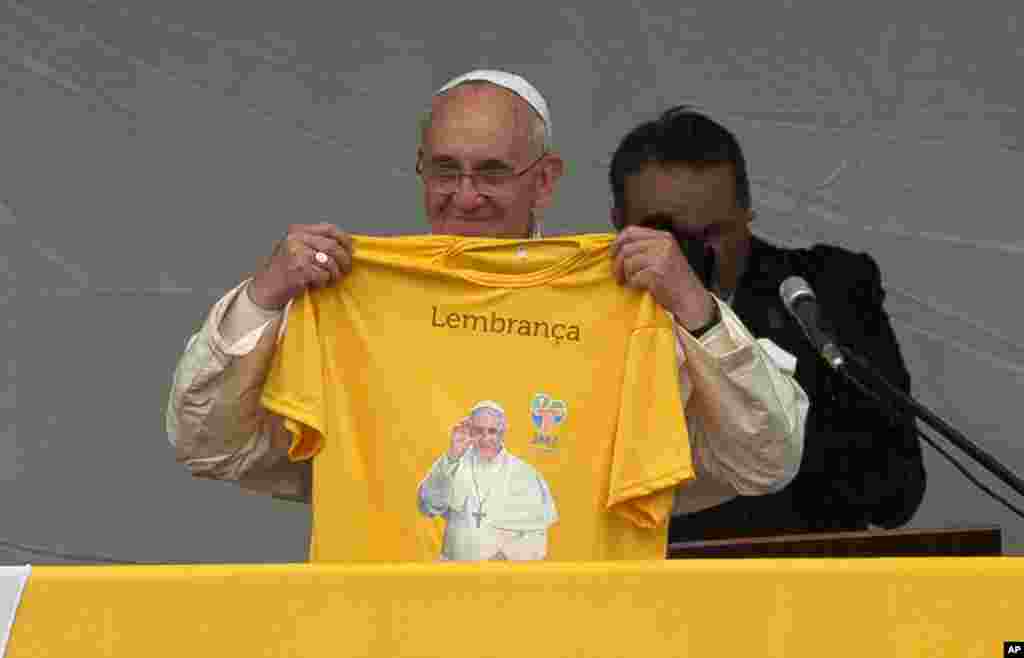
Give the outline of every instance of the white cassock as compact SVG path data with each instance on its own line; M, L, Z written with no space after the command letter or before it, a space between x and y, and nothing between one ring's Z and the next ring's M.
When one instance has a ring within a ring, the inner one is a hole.
M543 477L535 468L503 449L489 462L480 459L475 448L470 448L458 459L450 459L446 453L436 461L418 488L418 504L420 512L430 517L442 516L447 520L441 560L542 560L547 554L547 528L557 521L558 515L550 489Z

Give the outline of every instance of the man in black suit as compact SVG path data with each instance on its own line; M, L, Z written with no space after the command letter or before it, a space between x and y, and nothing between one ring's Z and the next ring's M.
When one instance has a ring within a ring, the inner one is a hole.
M910 520L923 499L926 478L919 444L911 417L893 416L844 380L815 353L779 298L779 284L792 274L805 278L815 291L825 317L831 320L837 341L865 358L893 384L908 393L910 378L883 305L884 296L879 269L872 257L821 244L809 249L787 249L772 245L750 234L752 214L746 164L737 140L726 128L690 107L677 107L634 129L621 142L611 162L610 178L614 199L612 224L631 239L663 239L669 232L689 256L691 265L718 298L727 302L756 338L769 340L796 358L796 379L810 398L802 462L797 476L782 491L760 496L739 496L711 508L672 517L670 541L866 529L871 525L894 529Z

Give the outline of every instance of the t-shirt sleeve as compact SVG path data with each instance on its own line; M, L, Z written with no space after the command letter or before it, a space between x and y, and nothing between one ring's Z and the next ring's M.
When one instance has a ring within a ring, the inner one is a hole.
M293 462L310 459L320 451L326 431L325 412L325 391L322 344L316 304L310 293L304 293L292 303L284 333L276 349L262 391L261 402L266 409L283 417L285 426L293 435L288 455Z
M676 339L670 326L639 328L632 333L627 351L618 421L612 458L608 508L625 517L640 527L659 527L670 517L675 487L695 477L689 439L679 387Z

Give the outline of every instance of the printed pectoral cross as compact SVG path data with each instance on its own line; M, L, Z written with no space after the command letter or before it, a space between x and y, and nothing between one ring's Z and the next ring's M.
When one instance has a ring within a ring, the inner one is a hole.
M482 519L488 516L482 510L482 505L478 511L472 513L472 516L476 518L476 527L480 529L481 525Z

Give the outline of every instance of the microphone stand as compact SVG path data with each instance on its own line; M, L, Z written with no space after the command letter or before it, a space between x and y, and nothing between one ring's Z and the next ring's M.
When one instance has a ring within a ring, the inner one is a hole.
M892 396L897 400L902 407L924 422L984 468L1018 493L1024 497L1024 482L996 459L968 439L964 435L910 396L899 390L889 382L864 359L844 346L838 346L841 353L850 361L855 363L872 376ZM835 365L833 360L825 358L827 363L868 396L882 403L880 396L872 393L855 377L848 370L848 363Z

